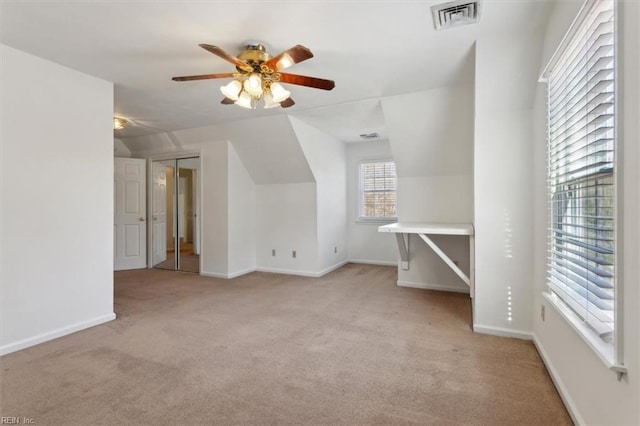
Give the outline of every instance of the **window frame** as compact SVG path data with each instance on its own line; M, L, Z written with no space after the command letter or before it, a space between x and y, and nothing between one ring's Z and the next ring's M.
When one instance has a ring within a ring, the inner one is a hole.
M357 175L358 195L356 209L357 215L356 222L365 223L392 223L397 222L397 209L398 205L397 192L398 185L397 168L394 160L387 157L381 158L369 158L361 159L358 161L356 173ZM396 216L392 217L383 217L365 216L363 215L364 207L364 193L363 176L361 170L363 164L372 164L374 163L393 163L396 168L396 186L395 190L396 198Z
M622 92L620 75L619 38L620 31L618 2L613 0L613 19L614 23L613 38L614 66L613 99L614 116L613 129L614 133L613 150L613 166L614 201L613 228L615 239L614 246L615 254L613 263L615 272L614 285L614 319L613 342L607 342L597 333L565 302L552 289L546 276L546 288L543 292L543 297L578 334L608 368L620 377L627 372L624 362L623 349L623 291L624 285L621 262L623 242L622 222L623 200L622 191L623 187L622 182L623 171L620 159L621 148L620 125ZM549 95L549 76L555 66L563 59L573 39L595 4L602 0L586 0L575 19L541 74L539 81L547 84L547 95ZM550 126L549 96L547 96L546 128L547 136L546 145L549 150ZM546 214L546 229L551 230L553 223L552 211ZM546 203L550 202L549 184L545 182ZM545 174L545 181L550 178L548 168ZM549 234L545 241L549 243ZM545 249L547 255L549 250Z

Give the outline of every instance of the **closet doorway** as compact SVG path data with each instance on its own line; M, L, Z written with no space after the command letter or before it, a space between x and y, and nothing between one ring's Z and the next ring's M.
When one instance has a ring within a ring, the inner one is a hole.
M199 157L152 161L152 263L154 268L200 273L200 225L199 216L200 161Z

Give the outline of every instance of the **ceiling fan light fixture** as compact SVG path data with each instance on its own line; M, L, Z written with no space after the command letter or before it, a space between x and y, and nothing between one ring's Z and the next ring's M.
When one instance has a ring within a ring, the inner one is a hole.
M115 130L119 130L124 129L125 125L126 127L127 120L118 117L114 117L113 128Z
M276 82L271 85L271 91L273 99L274 102L279 103L289 98L291 94L288 90L284 89L284 88L281 84Z
M262 81L262 76L258 73L252 73L245 81L243 86L245 91L254 96L259 97L263 94Z
M234 80L226 85L220 87L221 92L228 98L237 101L239 98L240 93L242 89L242 84L239 80Z
M290 55L286 54L282 56L282 57L277 63L276 68L279 69L284 69L289 67L295 64L295 62L291 57Z
M250 94L243 90L240 94L239 98L235 101L235 104L248 109L252 109L256 106L254 106L253 98Z
M264 108L267 109L275 108L280 106L280 104L276 102L274 102L272 93L268 91L266 92L265 92L263 97L264 101Z
M264 98L264 108L274 108L280 105L283 109L292 107L296 103L290 98L291 93L283 87L279 82L304 86L317 89L332 90L335 86L335 81L318 78L281 72L282 70L313 57L313 53L303 45L296 45L274 56L270 55L263 44L256 42L248 42L244 50L236 58L217 46L208 44L199 44L200 47L234 65L238 72L232 72L172 77L172 81L188 81L224 78L232 78L232 81L219 88L225 97L220 103L224 105L235 104L245 108L255 109L260 100Z

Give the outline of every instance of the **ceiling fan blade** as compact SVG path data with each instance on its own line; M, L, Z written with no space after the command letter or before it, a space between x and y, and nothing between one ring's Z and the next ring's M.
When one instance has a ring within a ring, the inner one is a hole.
M199 44L199 46L208 51L233 64L240 69L249 72L253 71L253 67L246 62L240 59L229 54L220 48L219 47L207 44Z
M280 82L310 87L319 89L328 90L332 90L335 86L335 82L331 80L322 79L318 78L299 75L284 73L280 73Z
M280 106L283 108L288 108L294 105L296 103L289 97L280 103Z
M264 65L275 71L279 71L313 57L313 53L307 48L301 45L297 45L285 51L284 51L265 62Z
M234 104L235 102L235 101L227 97L223 97L225 98L221 101L221 104L226 105Z
M232 73L220 73L218 74L213 74L197 75L191 76L173 77L172 80L175 81L183 81L202 80L209 79L226 78L230 78L234 76L234 74Z

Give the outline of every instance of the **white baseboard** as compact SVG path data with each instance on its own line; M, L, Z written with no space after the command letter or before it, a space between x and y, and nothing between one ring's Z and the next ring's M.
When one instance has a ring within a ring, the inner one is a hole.
M249 269L228 273L230 274L225 274L217 273L202 271L200 275L208 277L216 278L229 279L235 278L256 271L256 268L247 268Z
M276 273L280 274L293 275L308 277L318 277L320 273L311 271L294 270L279 268L273 268L257 267L256 270L258 272Z
M377 265L384 266L397 266L397 262L391 262L370 260L354 259L347 259L337 263L320 271L304 271L279 268L257 267L226 274L202 271L200 275L208 277L227 279L231 279L253 272L259 272L276 273L309 277L321 277L349 263ZM465 292L464 289L458 290L443 286L432 286L428 287L420 285L421 286L411 285L405 285L408 287L425 288L439 290L461 292Z
M343 260L339 262L320 271L318 277L320 277L340 268L350 262L347 260Z
M276 268L267 268L261 267L251 268L241 271L234 272L227 274L209 272L203 271L200 275L209 277L227 279L231 279L253 272L259 272L276 273L309 277L321 277L347 264L350 261L344 260L320 271L305 271Z
M116 317L115 313L111 313L106 315L89 320L74 324L35 336L12 343L4 345L0 347L0 356L15 352L35 345L67 335L95 326L114 320Z
M533 334L533 343L541 357L552 380L571 418L576 425L586 425L585 421L579 413L570 395L562 381L544 348L538 339L536 334Z
M386 266L398 266L398 262L396 261L391 262L387 261L370 260L360 259L348 259L347 261L348 263L363 264L375 265Z
M436 284L426 283L421 283L406 281L402 281L398 280L397 285L402 287L406 287L424 289L442 291L470 294L469 288L458 287L454 287L449 285Z
M211 272L202 271L200 274L202 276L214 278L229 279L229 278L228 274L217 273Z
M333 265L320 271L307 271L295 270L276 268L266 268L260 267L256 268L256 271L263 272L284 274L301 276L308 277L313 277L317 278L322 276L345 265L349 261L345 260Z
M243 270L234 272L227 274L227 278L230 279L238 277L256 271L256 268L254 267Z
M525 331L492 326L488 326L476 324L473 324L473 331L478 333L498 336L505 337L515 338L525 340L533 340L533 333Z

